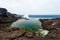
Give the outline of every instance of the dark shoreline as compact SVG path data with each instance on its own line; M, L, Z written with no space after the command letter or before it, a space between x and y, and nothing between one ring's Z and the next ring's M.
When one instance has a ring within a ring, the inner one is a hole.
M48 30L50 31L48 35L44 38L38 37L33 33L28 31L20 30L16 28L2 28L2 26L0 26L0 40L60 40L60 18L56 18L54 19L41 19L39 20L43 23L42 24L43 29Z

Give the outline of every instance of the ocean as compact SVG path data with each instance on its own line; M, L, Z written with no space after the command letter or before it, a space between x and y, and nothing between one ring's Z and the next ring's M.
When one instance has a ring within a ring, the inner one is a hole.
M43 19L48 18L46 19L53 18L60 18L60 15L29 15L29 18L38 18ZM23 15L22 14L22 16L23 16Z

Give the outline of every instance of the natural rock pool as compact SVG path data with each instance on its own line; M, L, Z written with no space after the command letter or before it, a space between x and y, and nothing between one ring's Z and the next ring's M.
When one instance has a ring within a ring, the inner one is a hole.
M21 20L18 20L11 25L11 27L18 27L16 28L27 30L35 33L39 35L42 35L42 37L46 35L48 32L49 31L44 30L43 31L42 25L41 27L41 22L37 20L29 19L30 20L23 19L19 19ZM45 31L46 31L46 33L44 32Z

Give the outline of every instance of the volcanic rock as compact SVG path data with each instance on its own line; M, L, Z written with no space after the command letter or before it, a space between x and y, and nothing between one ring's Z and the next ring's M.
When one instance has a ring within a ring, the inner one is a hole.
M18 17L18 15L14 14L11 13L7 11L8 10L4 8L0 8L0 23L6 23L16 21L16 20L21 18L21 16Z
M10 29L7 29L3 31L2 30L0 30L0 38L1 40L43 40L43 38L39 37L34 34L35 33L29 32L29 31L25 31L25 30L19 30L15 28L15 30L13 30L13 28ZM10 30L10 31L6 31L6 30ZM12 30L11 29L12 29Z
M60 40L60 18L57 18L53 19L41 19L39 20L43 23L42 24L43 29L48 30L49 30L49 34L47 35L45 39L48 40Z
M6 13L7 15L7 10L4 8L0 8L0 17L7 17L7 16Z

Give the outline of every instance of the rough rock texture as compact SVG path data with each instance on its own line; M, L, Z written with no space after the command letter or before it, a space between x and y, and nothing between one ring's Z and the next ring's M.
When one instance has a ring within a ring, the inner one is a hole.
M60 19L56 18L58 19L40 19L40 20L42 23L43 30L44 29L51 31L48 33L48 36L47 34L45 38L40 37L35 35L36 34L29 31L21 30L20 30L17 28L4 28L7 26L3 24L2 25L0 21L0 40L60 40ZM7 20L9 23L8 19ZM3 20L3 19L2 18L2 20Z
M0 17L7 17L7 16L6 13L7 15L7 10L4 8L0 8Z
M16 28L12 28L10 29L0 30L0 40L45 40L43 38L39 37L38 37L33 33L29 31L21 30L20 30Z
M13 14L9 12L8 11L8 10L4 8L0 8L0 23L4 23L16 21L18 19L22 17L17 15L15 14Z
M50 31L48 35L46 36L45 40L60 40L60 19L58 18L56 19L43 19L39 20L42 22L42 26L45 30L46 29Z

